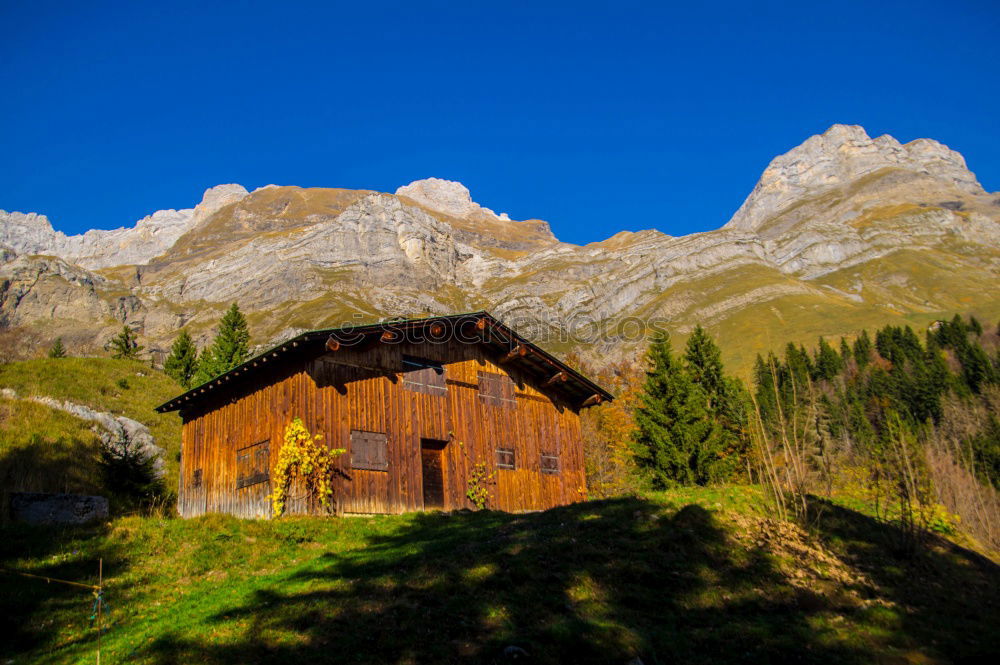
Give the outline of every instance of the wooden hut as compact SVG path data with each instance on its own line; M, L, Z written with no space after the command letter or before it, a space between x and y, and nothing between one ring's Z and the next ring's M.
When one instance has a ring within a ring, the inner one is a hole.
M612 398L608 392L524 338L484 311L306 332L255 357L240 366L157 407L157 412L179 411L183 424L178 503L182 517L218 512L248 517L270 517L271 476L286 426L296 417L331 447L347 449L338 459L334 499L337 512L369 514L472 507L467 494L476 469L487 472L488 507L508 511L536 510L583 500L586 490L579 410ZM292 492L286 510L291 513L311 511L306 501Z

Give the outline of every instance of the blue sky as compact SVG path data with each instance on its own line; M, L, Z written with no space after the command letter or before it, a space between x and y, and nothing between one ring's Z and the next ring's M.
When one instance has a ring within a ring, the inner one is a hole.
M193 206L208 186L235 181L251 189L270 183L388 190L429 175L462 181L477 201L514 218L546 218L560 239L581 244L623 231L654 227L674 235L720 227L741 203L770 159L837 122L862 124L872 136L888 133L903 141L930 136L961 152L988 191L1000 189L1000 4L993 0L936 2L738 3L522 3L434 2L200 3L0 2L0 81L5 99L0 105L0 209L47 213L56 228L70 233L127 225L157 209Z

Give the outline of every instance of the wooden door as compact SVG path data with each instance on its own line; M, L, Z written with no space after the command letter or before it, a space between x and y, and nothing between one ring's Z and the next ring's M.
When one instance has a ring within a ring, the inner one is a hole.
M422 484L423 488L423 506L425 510L444 509L444 483L443 450L446 442L432 439L421 439Z

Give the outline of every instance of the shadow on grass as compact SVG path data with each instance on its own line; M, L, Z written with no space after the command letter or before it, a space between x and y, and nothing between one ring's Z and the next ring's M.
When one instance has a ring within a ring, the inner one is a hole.
M496 513L423 514L411 526L388 536L372 537L363 549L324 556L285 581L215 614L203 632L238 627L237 639L226 645L178 634L161 636L143 656L163 665L185 663L401 663L504 662L521 659L542 663L625 663L638 656L646 664L683 662L793 662L840 663L871 662L871 653L842 639L825 623L828 615L846 610L827 598L791 585L763 552L734 545L709 512L694 505L668 515L658 505L634 498L585 503L521 517Z
M8 522L10 493L20 491L63 492L92 494L99 493L94 460L97 448L96 439L61 437L50 439L39 437L23 445L5 448L0 456L0 568L19 570L33 574L95 584L97 577L97 557L83 561L72 555L74 540L86 541L105 531L104 527L82 527L70 528L31 526ZM92 602L89 590L22 577L8 573L0 574L0 662L6 662L16 654L45 648L54 642L51 614L69 606L80 606L79 615L85 620ZM124 563L121 556L109 551L105 556L106 563L116 567ZM26 567L26 561L47 561L46 565Z
M0 635L0 658L5 662L28 662L15 657L28 653L40 653L55 647L61 631L66 629L65 617L72 616L77 627L88 629L77 633L79 640L89 641L93 636L89 630L89 618L94 600L91 590L4 572L0 574ZM74 527L33 526L20 524L7 524L0 527L0 568L92 585L98 584L98 559L103 559L105 571L113 570L119 573L128 566L128 558L119 547L110 546L104 537L107 533L106 525ZM34 561L37 565L27 566L24 561ZM69 643L63 642L57 646L66 647Z
M897 631L917 644L928 646L936 655L946 661L960 663L1000 662L1000 567L985 557L932 534L927 535L914 554L904 555L901 545L908 540L900 529L855 511L834 504L824 499L812 497L810 511L818 516L812 527L818 536L843 559L868 575L878 588L880 597L893 602L898 609L892 622Z

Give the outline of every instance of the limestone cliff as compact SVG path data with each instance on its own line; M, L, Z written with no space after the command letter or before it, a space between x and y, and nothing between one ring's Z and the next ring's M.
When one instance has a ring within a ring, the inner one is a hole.
M223 308L235 300L249 313L256 340L266 342L302 329L391 316L489 308L557 350L579 347L601 352L631 350L642 344L628 329L630 317L658 321L681 335L699 322L753 351L765 348L775 339L844 333L894 320L922 321L950 311L977 309L988 317L1000 316L1000 299L994 286L1000 274L1000 198L984 191L959 154L930 139L901 144L888 135L871 140L861 127L837 125L772 161L742 207L720 230L674 238L655 231L624 233L582 247L559 242L541 220L513 221L475 203L463 184L431 178L401 187L393 194L356 190L268 186L249 193L237 184L211 188L196 209L155 213L132 228L67 237L53 230L43 216L6 212L0 220L0 243L13 249L0 255L0 325L51 326L57 319L91 331L95 348L112 323L124 320L137 327L154 348L165 348L179 326L186 325L204 342ZM652 209L647 224L658 227L661 213Z

